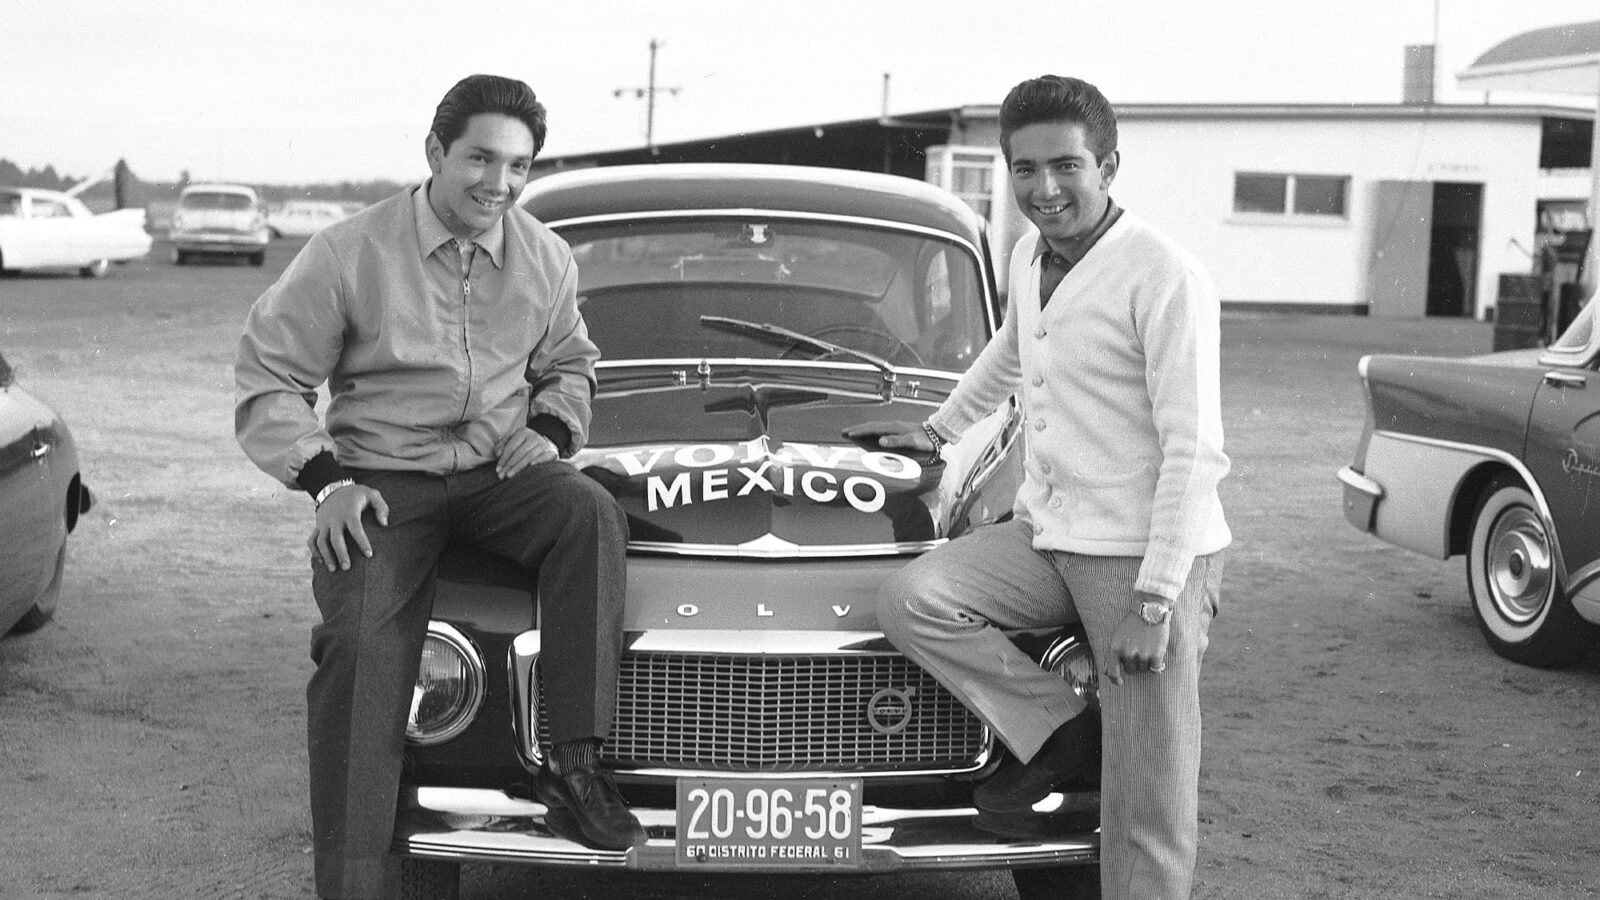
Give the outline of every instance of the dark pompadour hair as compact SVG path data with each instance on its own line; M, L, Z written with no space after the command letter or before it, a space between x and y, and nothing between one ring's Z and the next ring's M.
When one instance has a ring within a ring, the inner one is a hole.
M1001 146L1006 158L1010 159L1010 137L1016 130L1032 124L1070 122L1084 125L1087 145L1099 162L1117 148L1118 131L1115 113L1110 103L1094 85L1077 78L1052 75L1045 75L1021 82L1011 90L1001 105L999 116Z
M519 80L494 75L476 74L462 79L449 90L437 106L430 131L439 139L447 153L455 140L461 136L472 116L485 113L503 114L521 120L530 130L534 140L534 156L542 149L547 134L546 111L529 85Z

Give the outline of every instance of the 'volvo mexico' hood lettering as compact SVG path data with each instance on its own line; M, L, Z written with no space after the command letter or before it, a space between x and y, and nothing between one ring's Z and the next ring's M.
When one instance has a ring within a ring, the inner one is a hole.
M740 555L754 544L775 555L806 555L815 547L831 552L854 547L869 553L912 552L959 530L958 521L986 479L973 477L993 433L975 435L940 458L927 454L891 451L842 439L843 428L868 419L923 420L942 397L925 386L918 397L883 398L863 390L863 381L875 384L877 373L854 368L741 370L726 362L718 369L729 381L704 385L676 383L672 367L632 366L621 371L602 369L589 445L571 461L608 490L629 514L630 539L637 548L661 551L679 545L698 553Z
M765 435L739 445L699 444L674 447L662 446L609 454L629 477L645 477L646 508L650 511L698 502L711 503L746 496L757 490L790 498L802 497L816 503L831 503L840 499L861 513L877 513L884 507L889 491L884 482L902 489L913 487L920 481L924 468L912 458L885 451L869 451L851 446L823 446L793 441L775 450Z

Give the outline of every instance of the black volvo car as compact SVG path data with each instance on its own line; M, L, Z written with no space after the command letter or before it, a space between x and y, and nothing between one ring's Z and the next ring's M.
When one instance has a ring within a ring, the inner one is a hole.
M997 411L939 457L904 455L843 441L841 428L868 419L922 420L944 398L998 327L1002 312L982 220L949 193L907 178L802 167L689 164L607 168L547 176L530 184L524 205L571 244L579 268L581 312L602 354L590 443L570 462L607 487L626 509L631 523L626 629L617 722L603 752L650 840L629 852L596 851L555 837L528 786L547 746L540 631L524 573L463 549L445 560L409 725L406 778L396 836L409 896L453 896L463 861L687 871L878 873L909 869L1012 868L1022 889L1097 889L1099 779L1068 786L1039 805L1044 828L1036 840L1003 839L972 827L971 786L998 765L998 747L987 727L879 634L873 606L880 581L909 559L976 526L1009 516L1022 473L1019 409ZM1092 699L1096 668L1080 631L1015 635L1016 641Z

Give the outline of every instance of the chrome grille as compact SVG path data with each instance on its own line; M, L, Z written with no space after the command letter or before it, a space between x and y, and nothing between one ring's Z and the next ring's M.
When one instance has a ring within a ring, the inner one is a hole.
M987 738L983 725L919 666L897 654L797 655L742 655L629 652L622 659L616 721L605 746L605 759L620 768L678 768L738 772L938 770L969 769L981 761ZM902 730L886 735L868 722L868 704L885 689L909 693L911 710ZM537 733L542 746L548 746L548 724L541 690Z

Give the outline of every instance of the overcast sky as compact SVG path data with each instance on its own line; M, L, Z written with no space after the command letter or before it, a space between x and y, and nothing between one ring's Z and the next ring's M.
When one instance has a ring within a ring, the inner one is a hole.
M881 110L886 72L891 114L998 102L1013 83L1046 72L1087 77L1116 102L1399 102L1405 45L1438 42L1441 100L1481 103L1482 93L1456 90L1454 75L1499 41L1529 29L1600 18L1596 0L920 0L587 0L140 0L0 0L0 91L0 155L28 168L52 164L63 174L96 175L122 157L146 179L207 178L270 184L424 176L423 142L434 105L451 83L476 71L528 80L551 112L547 155L643 145L646 103L630 92L647 84L650 40L659 40L655 140L662 142L872 116ZM1587 108L1584 98L1499 98L1557 101Z

